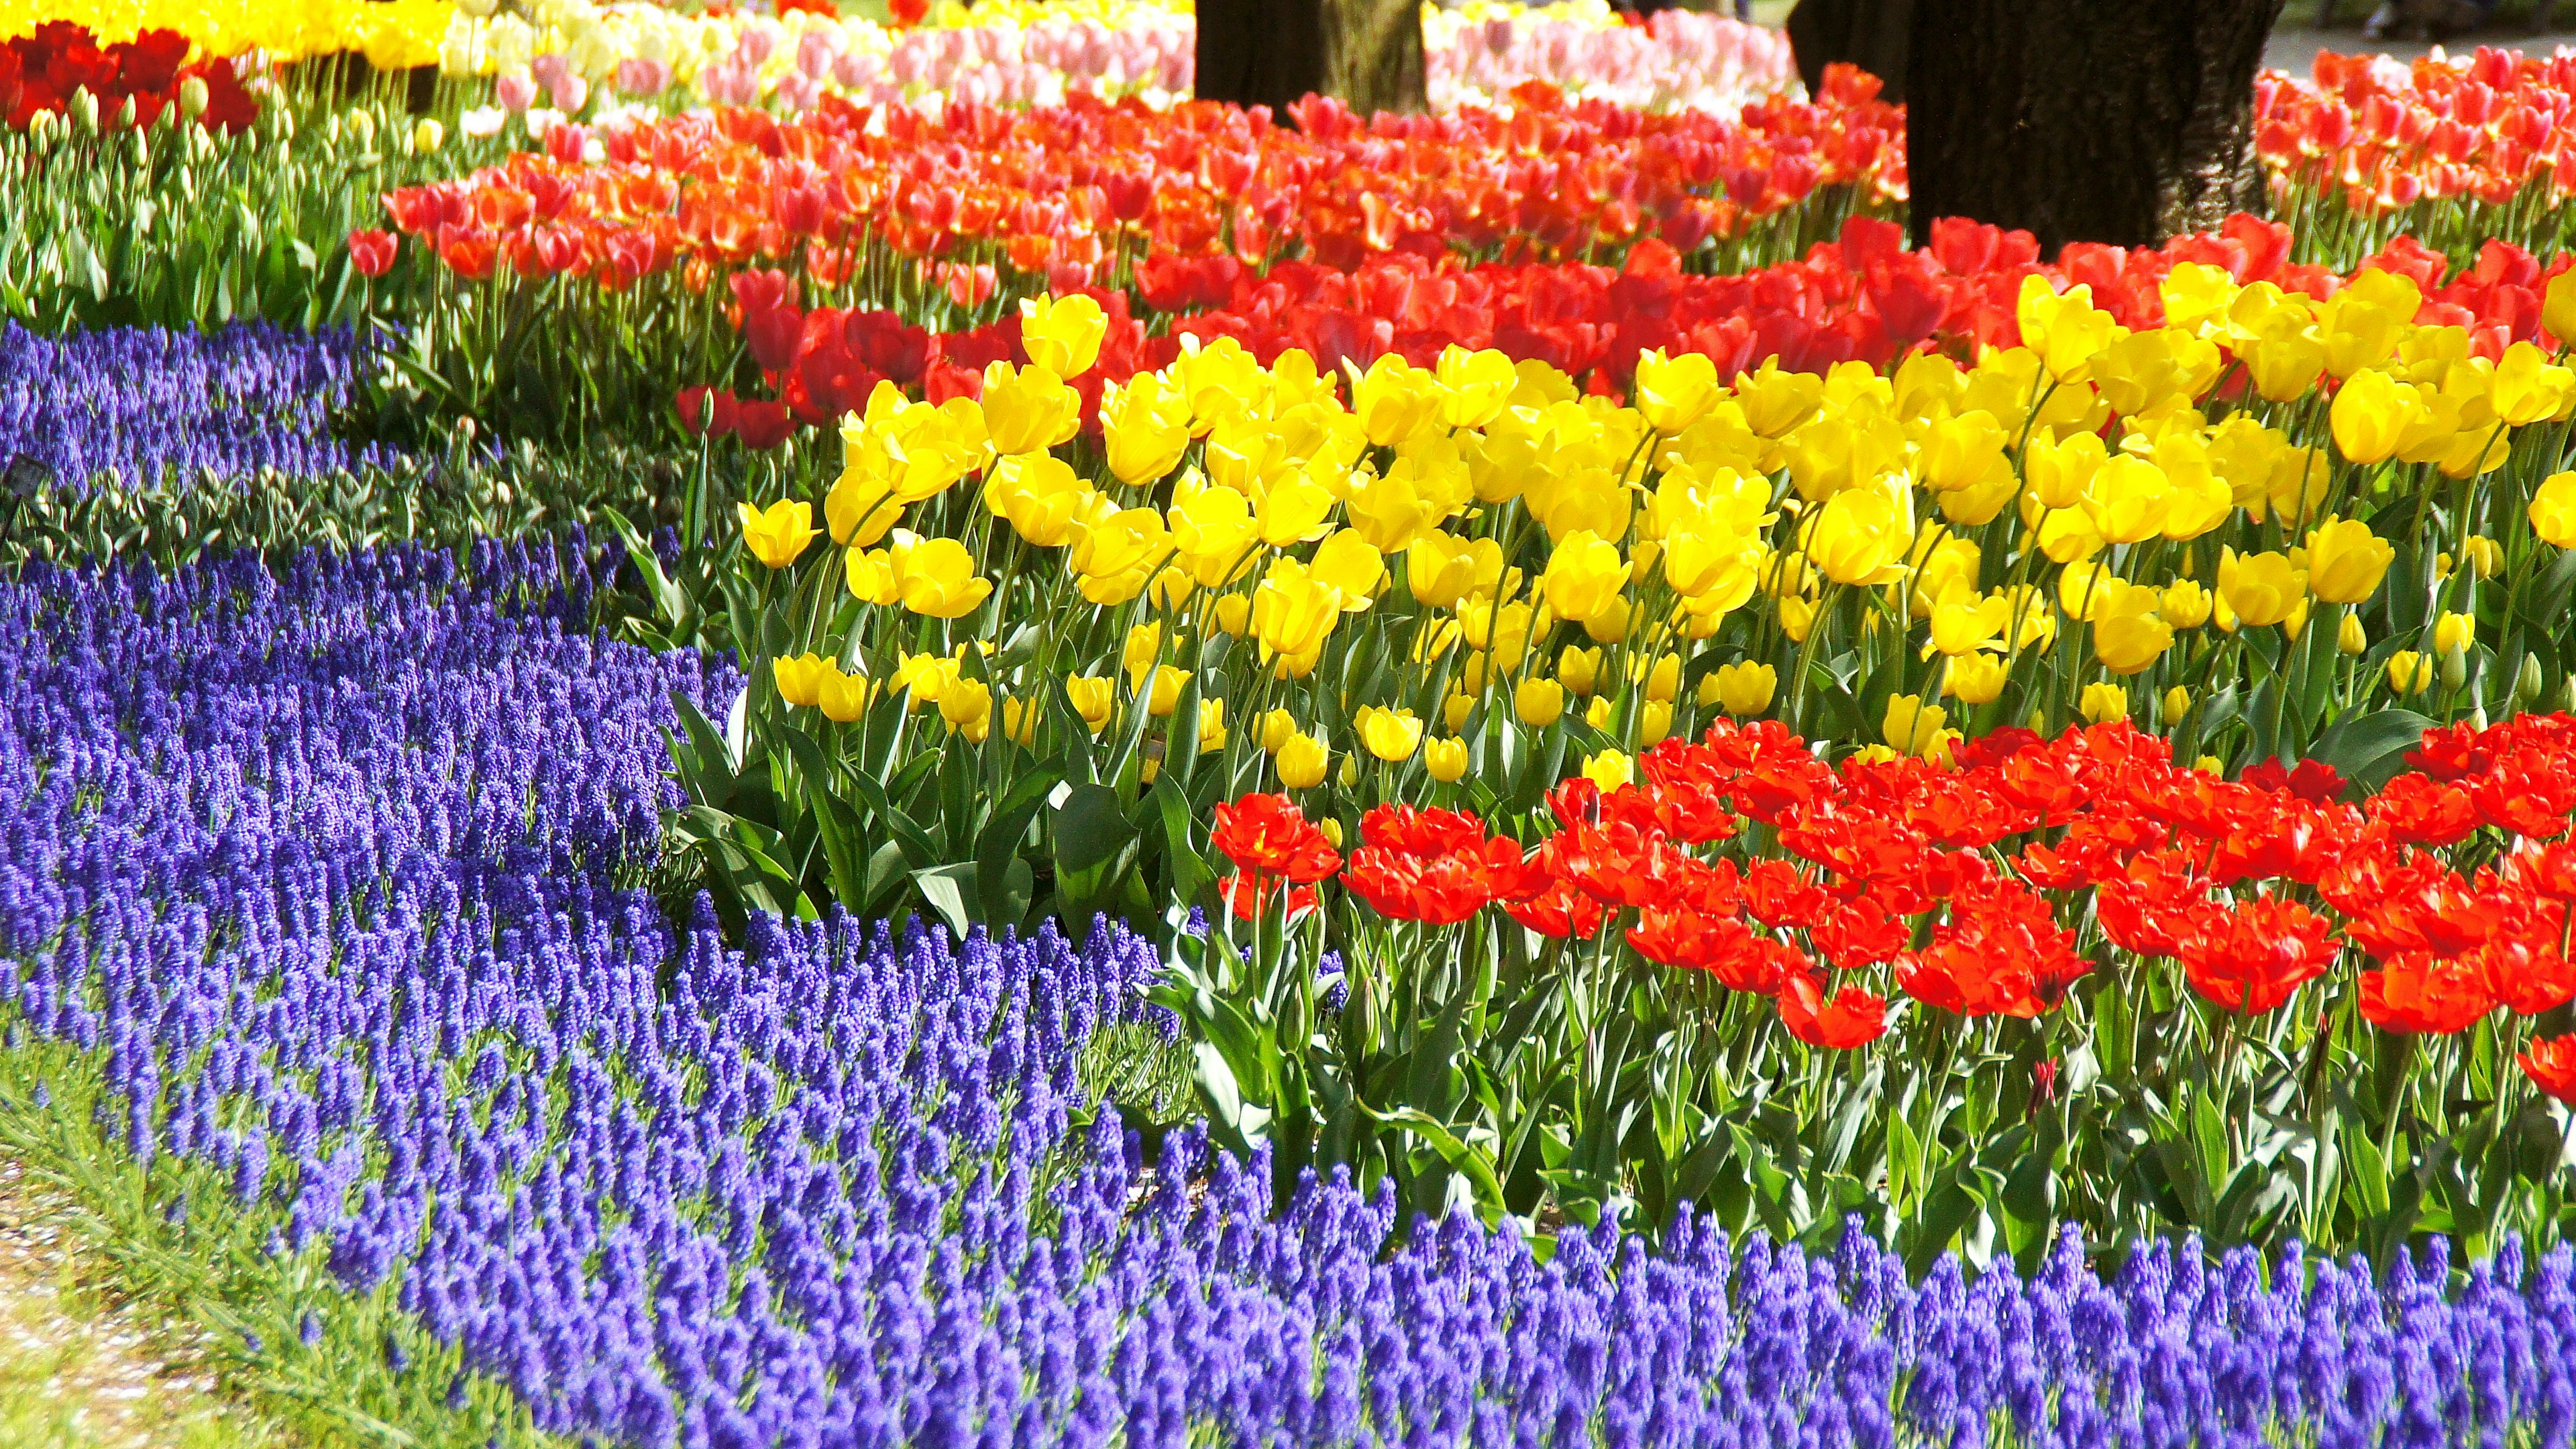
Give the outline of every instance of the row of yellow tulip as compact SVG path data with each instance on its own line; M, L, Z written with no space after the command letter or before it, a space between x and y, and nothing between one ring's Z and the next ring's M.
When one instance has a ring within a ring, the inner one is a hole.
M2073 290L2030 279L2018 308L2026 345L1961 362L1917 353L1886 376L1852 363L1820 376L1765 368L1727 381L1703 355L1646 356L1628 402L1583 395L1548 366L1452 348L1427 369L1390 356L1341 380L1293 350L1268 367L1224 341L1105 392L1098 443L1081 438L1076 378L1093 364L1103 321L1086 298L1028 304L1026 367L989 367L980 398L914 403L888 385L843 426L846 465L819 502L790 498L744 515L751 559L786 571L828 530L838 609L801 589L792 654L774 673L785 702L853 719L880 678L966 734L1035 741L1048 724L1044 682L1056 678L1095 733L1128 701L1162 717L1197 683L1201 748L1228 748L1226 705L1264 710L1256 738L1280 784L1318 783L1333 757L1423 762L1441 780L1467 773L1466 737L1579 728L1579 743L1640 747L1714 708L1745 716L1783 707L1810 736L1839 709L1879 729L1887 748L1940 756L1969 726L2127 714L2132 689L2179 718L2199 699L2282 675L2319 610L2333 714L2466 678L2480 610L2576 538L2576 473L2557 471L2576 374L2527 343L2481 358L2461 329L2416 325L2413 284L2374 270L2326 303L2186 264L2165 285L2168 326L2130 332ZM2550 309L2576 311L2576 287L2561 279Z

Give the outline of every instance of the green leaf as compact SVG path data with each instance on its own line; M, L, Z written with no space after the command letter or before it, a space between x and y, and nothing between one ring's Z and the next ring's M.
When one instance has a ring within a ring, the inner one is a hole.
M1053 845L1058 873L1075 876L1111 862L1136 833L1125 817L1115 790L1100 784L1079 784L1071 786L1055 812Z
M2403 754L2419 746L2426 731L2436 722L2412 710L2390 707L2344 717L2318 735L2305 754L2308 758L2333 767L2348 783L2347 796L2357 797L2378 790L2404 770Z
M949 927L954 937L962 942L973 922L969 904L977 895L976 866L972 861L917 870L912 873L912 879L925 900Z

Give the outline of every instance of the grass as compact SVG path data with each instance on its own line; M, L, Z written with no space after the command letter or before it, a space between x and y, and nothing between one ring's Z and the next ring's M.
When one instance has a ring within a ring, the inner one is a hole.
M178 1324L152 1324L117 1292L111 1273L74 1228L80 1209L66 1197L30 1181L19 1163L0 1159L0 1444L16 1449L136 1449L146 1445L198 1449L293 1449L305 1443L257 1411L222 1395L204 1368L201 1336Z
M100 1410L110 1400L21 1387L56 1384L125 1334L64 1343L40 1315L37 1334L0 1346L0 1446L243 1445L253 1449L391 1445L391 1449L544 1449L566 1442L534 1429L525 1406L498 1380L461 1373L459 1353L438 1343L382 1289L363 1296L346 1292L324 1266L322 1248L272 1255L266 1248L286 1217L273 1199L245 1209L213 1169L162 1155L148 1172L93 1127L102 1058L62 1043L19 1037L23 1045L0 1050L0 1156L23 1164L33 1190L61 1203L54 1213L81 1285L113 1284L112 1301L86 1287L59 1300L71 1319L109 1300L164 1342L188 1343L191 1375L206 1385L197 1411L176 1394L157 1395L180 1416L144 1428L152 1438L116 1437Z

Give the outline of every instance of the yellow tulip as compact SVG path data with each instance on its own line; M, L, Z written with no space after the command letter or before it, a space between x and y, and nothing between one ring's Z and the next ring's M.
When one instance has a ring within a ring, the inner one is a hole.
M1099 495L1094 488L1075 474L1069 464L1049 454L1026 454L1002 457L988 472L983 496L990 511L1009 522L1021 538L1038 547L1063 547L1069 540L1074 523Z
M1200 753L1210 753L1223 749L1229 737L1225 721L1225 702L1223 698L1203 699L1200 705L1198 727Z
M989 685L981 680L961 677L944 685L937 700L940 715L951 726L963 729L982 721L990 714L991 692Z
M863 675L846 675L826 661L818 683L816 704L826 717L838 723L852 723L862 716L874 692L872 682Z
M1183 690L1190 678L1189 672L1172 665L1158 665L1154 669L1149 682L1139 690L1145 694L1149 716L1165 719L1176 712Z
M904 530L897 530L889 552L899 599L907 610L930 617L954 619L974 611L991 594L993 585L975 573L975 560L962 543L947 537L921 540Z
M1191 440L1191 408L1182 388L1161 374L1143 373L1123 384L1111 383L1104 388L1100 414L1108 463L1114 476L1124 483L1137 486L1161 479L1175 466Z
M1517 717L1526 725L1535 729L1543 729L1555 724L1565 711L1566 689L1555 680L1532 676L1524 679L1514 689L1514 707Z
M1636 364L1631 401L1652 429L1668 435L1679 433L1701 417L1724 395L1713 360L1704 354L1689 352L1669 358L1663 348L1641 353Z
M1460 731L1464 726L1476 703L1476 696L1460 692L1448 695L1443 701L1441 715L1444 726L1453 733Z
M2560 548L2576 548L2576 471L2562 471L2549 476L2534 491L2527 513L2536 535L2544 542ZM2553 299L2559 292L2559 283L2566 283L2570 274L2563 274L2552 286ZM2568 290L2576 293L2576 284Z
M1079 294L1063 298L1044 297L1025 299L1020 303L1022 347L1034 364L1062 378L1079 377L1095 364L1108 327L1105 313L1096 300Z
M1004 699L1002 709L1003 731L1006 738L1024 747L1034 747L1041 712L1034 703L1015 697Z
M1561 653L1557 664L1556 677L1570 693L1579 697L1589 697L1596 690L1598 671L1603 657L1601 649L1585 649L1569 645Z
M1290 789L1308 789L1320 784L1327 774L1331 759L1330 751L1319 739L1302 732L1295 732L1281 745L1276 754L1276 767L1283 786Z
M1733 394L1753 432L1763 437L1778 438L1813 416L1823 395L1823 380L1809 373L1780 370L1776 358L1766 358L1759 370L1736 377Z
M2222 551L2219 573L2219 593L2238 620L2245 625L2261 626L2281 623L2290 618L2306 595L2307 575L2282 554L2275 552L2240 555L2231 548Z
M1882 735L1888 745L1906 754L1919 754L1937 737L1946 724L1947 712L1937 705L1926 704L1921 695L1900 695L1891 696L1887 704L1882 724Z
M796 657L780 656L773 660L773 675L782 700L792 707L811 707L817 704L822 676L831 666L819 656L810 652Z
M1614 791L1631 783L1634 777L1633 762L1624 752L1611 747L1587 757L1580 773L1606 793Z
M1640 745L1650 747L1661 742L1671 734L1674 712L1671 702L1649 700L1640 709L1638 724Z
M2409 427L2425 416L2425 406L2412 387L2378 371L2362 371L2349 378L2338 391L2329 411L2330 430L2337 446L2347 460L2362 465L2374 464L2395 455Z
M2201 585L2192 579L2181 579L2167 586L2161 595L2158 612L2165 622L2177 629L2197 628L2208 620L2212 609L2211 594Z
M2571 339L2576 339L2576 271L2563 272L2551 279L2546 290L2542 310L2542 322L2547 331L2564 345Z
M1342 529L1329 536L1318 547L1308 567L1316 581L1339 592L1344 612L1366 611L1387 578L1384 557L1355 530Z
M1769 708L1776 694L1777 670L1769 664L1744 661L1720 666L1712 676L1716 681L1718 703L1730 716L1749 717L1760 715Z
M2463 542L2464 555L2479 579L2491 579L2503 568L2503 556L2501 547L2494 539L2479 535L2470 535Z
M2475 642L2476 624L2474 617L2466 613L2445 611L2438 616L2433 633L2434 652L2446 655L2456 651L2464 652Z
M2305 555L2309 591L2320 601L2347 604L2360 603L2374 594L2394 557L2394 547L2377 537L2367 525L2357 520L2324 519L2308 533Z
M1813 520L1803 534L1802 547L1808 558L1829 580L1846 585L1876 586L1895 582L1906 574L1902 560L1913 537L1902 499L1884 487L1858 487L1838 492L1813 513Z
M1435 375L1443 390L1440 402L1441 420L1451 428L1481 429L1502 413L1521 378L1510 355L1496 350L1471 350L1452 344L1444 348L1436 362Z
M1992 643L2010 623L2011 602L2002 596L1983 596L1965 583L1955 583L1931 611L1929 637L1934 650L1944 655L1955 656L1971 653Z
M2366 652L2368 645L2367 633L2357 614L2346 613L2338 627L2337 646L2340 652L2349 656L2357 656Z
M1454 738L1441 738L1429 741L1424 747L1424 761L1427 772L1436 781L1452 783L1464 777L1469 765L1469 751L1465 740Z
M2129 711L2127 693L2123 687L2104 682L2094 682L2084 686L2079 697L2078 708L2083 717L2096 724L2128 718Z
M1175 549L1197 584L1216 589L1232 582L1257 540L1257 525L1249 499L1229 489L1203 485L1176 498L1169 517L1170 536Z
M1116 697L1115 683L1106 677L1076 676L1066 679L1065 685L1069 698L1091 733L1098 734L1104 729L1114 712Z
M1618 546L1585 529L1568 535L1553 550L1541 584L1547 602L1559 617L1580 621L1593 618L1618 599L1630 575L1630 565L1623 559Z
M1392 710L1371 708L1366 711L1359 723L1359 732L1362 742L1373 755L1386 762L1399 762L1411 757L1422 741L1423 725L1410 709Z
M1319 648L1343 614L1343 597L1339 590L1314 580L1296 560L1282 559L1273 563L1253 592L1249 625L1252 636L1260 643L1264 663L1278 657L1299 657Z
M2161 704L2164 720L2170 726L2179 722L2190 711L2192 700L2189 691L2182 686L2177 685L2168 689L2162 698Z
M2002 661L1986 654L1966 654L1948 658L1944 668L1942 692L1972 707L1989 703L2000 695L2008 679L2007 671Z
M2392 689L2401 694L2420 693L2434 682L2437 666L2432 658L2414 651L2398 651L2390 656L2386 667Z
M1036 364L1022 370L998 359L984 368L981 408L991 447L1001 455L1018 455L1048 448L1071 439L1081 426L1081 396L1052 371Z
M1430 370L1414 368L1401 355L1391 352L1379 356L1363 374L1353 366L1351 413L1358 418L1369 443L1392 447L1427 426L1438 426L1443 388Z
M801 500L782 500L759 510L746 503L737 505L745 544L759 561L772 570L782 570L793 564L819 534L813 526L812 504Z
M1637 661L1632 660L1631 674L1633 678L1642 673L1642 692L1649 701L1671 702L1678 692L1682 660L1678 654L1664 653L1640 669Z
M2576 379L2568 368L2550 363L2540 349L2529 341L2519 341L2506 348L2489 380L2489 401L2496 418L2516 428L2551 418L2566 404Z
M2115 674L2135 674L2153 664L2171 645L2174 630L2153 612L2122 611L2107 616L2094 623L2094 641L2097 658ZM2153 602L2153 595L2141 589L2140 593Z
M1596 695L1585 710L1582 717L1587 725L1596 730L1607 730L1611 722L1613 711L1611 699L1606 695Z
M1216 598L1210 611L1210 619L1217 630L1230 636L1241 637L1248 631L1251 605L1250 597L1241 593L1229 593Z
M864 549L854 546L844 551L844 576L848 593L863 602L880 607L893 606L901 597L891 555L884 549Z

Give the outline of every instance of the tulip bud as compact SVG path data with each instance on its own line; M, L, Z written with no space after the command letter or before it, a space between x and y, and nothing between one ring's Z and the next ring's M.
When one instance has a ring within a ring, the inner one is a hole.
M2526 654L2517 675L2515 692L2517 700L2525 710L2536 706L2544 690L2545 685L2543 672L2537 654Z
M55 113L48 111L37 111L30 122L27 131L31 146L38 156L49 153L54 140Z
M2204 754L2195 761L2193 769L2199 772L2215 776L2224 774L2224 763L2217 756Z
M433 119L424 118L414 126L411 139L413 153L417 155L435 154L443 145L444 131L440 123Z
M2345 614L2338 629L2337 645L2339 650L2346 655L2357 656L2365 652L2368 646L2367 633L2356 614Z
M72 111L75 122L84 134L93 134L99 129L100 117L98 97L86 87L80 87L72 96Z
M209 103L208 87L202 77L192 75L183 80L178 91L179 110L186 119L194 120L203 114Z
M2502 550L2496 540L2480 535L2472 535L2464 541L2463 552L2472 569L2480 579L2492 579L2502 568Z
M292 113L282 107L269 110L266 117L270 124L275 141L282 144L293 140L296 128ZM423 122L432 125L436 123Z
M1453 783L1465 776L1469 763L1469 751L1465 741L1456 737L1430 740L1424 747L1424 760L1427 771L1434 780L1444 783Z
M2475 618L2469 614L2457 612L2445 612L2437 617L2433 634L2433 643L2437 653L2463 652L2475 641Z
M2162 700L2163 715L2168 725L2178 723L2190 710L2192 701L2189 691L2178 684L2168 690Z
M2483 731L2489 727L2489 718L2482 704L2472 709L2468 722L2472 730Z
M1319 832L1324 836L1328 843L1336 849L1340 848L1343 842L1344 834L1340 821L1336 818L1328 816L1317 822Z
M2440 669L2440 682L2445 692L2456 692L2465 686L2467 674L2467 667L2464 653L2457 647L2443 651Z
M376 121L373 112L362 107L352 109L345 117L346 130L355 144L362 149L372 148L375 139Z
M117 124L120 129L133 126L137 115L135 99L130 93L124 99L117 113Z
M2576 674L2572 674L2563 681L2558 692L2558 702L2554 709L2561 713L2576 713Z

